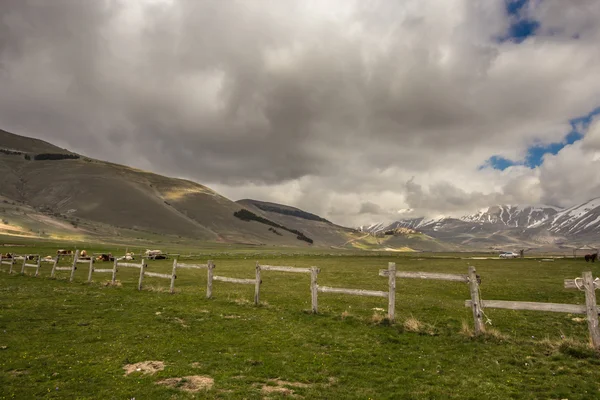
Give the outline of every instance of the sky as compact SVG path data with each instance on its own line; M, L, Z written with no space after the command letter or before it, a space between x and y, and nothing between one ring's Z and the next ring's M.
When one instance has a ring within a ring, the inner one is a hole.
M567 207L600 195L600 2L596 0L453 0L362 1L346 0L94 0L1 0L0 5L0 129L39 138L88 156L199 182L234 200L251 198L296 206L341 224L352 226L422 216L430 217L462 215L496 204L545 204Z

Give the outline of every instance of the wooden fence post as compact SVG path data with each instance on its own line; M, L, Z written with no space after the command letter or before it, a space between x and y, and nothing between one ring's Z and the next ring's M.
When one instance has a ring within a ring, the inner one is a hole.
M391 324L395 319L395 308L396 274L396 265L394 262L390 262L388 267L389 275L389 282L388 280L389 285L388 306L388 318Z
M595 287L591 271L587 271L582 274L586 300L586 308L589 332L592 344L595 349L600 348L600 336L597 304L596 303Z
M254 303L257 307L259 304L260 291L261 277L261 269L259 262L256 262L256 281L255 286Z
M80 253L79 250L76 250L73 258L73 262L71 272L70 278L70 282L72 282L74 278L74 274L76 269L77 269L77 263L79 256Z
M42 256L38 255L37 265L35 275L33 276L37 277L39 275L39 271L41 266L41 257Z
M118 263L118 259L116 256L114 259L112 275L111 282L112 285L115 285L116 280L116 276Z
M170 293L173 294L174 292L174 288L176 276L177 262L177 258L174 258L173 265L171 280L170 287Z
M207 277L207 287L206 298L210 299L212 297L212 293L213 273L213 269L215 266L212 260L208 260Z
M142 291L142 286L143 282L144 274L146 266L146 261L143 257L141 260L140 275L138 285L138 290Z
M55 271L59 261L60 257L61 256L57 254L57 255L54 261L52 268L50 277L53 278L55 277Z
M11 262L9 270L9 274L12 274L13 270L13 268L15 260L15 254L12 254Z
M90 262L89 266L88 281L86 282L90 283L92 280L92 274L94 270L93 262L94 260L94 255L90 256Z
M474 329L475 335L481 334L484 330L480 300L479 291L479 284L477 280L476 270L474 266L469 266L468 269L469 282L472 305L472 310L474 321Z
M310 284L311 292L311 305L313 315L318 313L318 289L317 278L318 274L320 271L320 269L314 266L312 267L311 268L311 286Z
M24 255L23 262L21 270L21 275L24 275L25 271L25 263L26 265L28 255Z

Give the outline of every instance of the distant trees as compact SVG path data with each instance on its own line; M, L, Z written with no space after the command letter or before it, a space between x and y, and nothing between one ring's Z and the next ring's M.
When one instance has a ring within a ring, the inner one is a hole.
M301 210L297 210L279 207L265 204L257 203L253 203L253 205L260 209L264 211L277 213L285 215L288 215L309 220L324 222L330 223L331 222L314 214L306 212Z
M297 230L287 228L287 227L278 224L265 218L259 216L245 209L242 209L233 213L234 216L244 221L254 221L268 225L277 228L284 230L297 235L296 239L305 241L310 244L313 244L314 241L310 238L306 236L301 232Z
M56 160L73 159L77 159L81 158L77 155L73 154L50 153L41 153L34 156L34 160L38 161L41 160Z

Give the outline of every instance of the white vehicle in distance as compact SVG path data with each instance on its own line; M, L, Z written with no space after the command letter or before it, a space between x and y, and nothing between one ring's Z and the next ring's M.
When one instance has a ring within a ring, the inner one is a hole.
M500 258L518 258L519 256L520 255L514 252L501 252L499 255Z

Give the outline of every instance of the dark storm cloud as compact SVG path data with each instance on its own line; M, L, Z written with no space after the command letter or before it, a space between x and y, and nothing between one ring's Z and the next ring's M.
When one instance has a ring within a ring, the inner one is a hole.
M91 156L217 185L231 195L262 185L269 191L260 197L275 199L269 193L283 193L276 199L315 210L342 209L354 201L353 210L382 190L390 191L381 210L409 208L439 212L473 206L483 200L527 197L528 180L516 190L503 192L507 181L521 178L496 175L476 169L494 153L518 159L532 142L560 140L566 120L593 108L589 100L598 97L597 58L584 41L573 46L556 36L516 45L494 41L508 30L508 17L501 2L425 2L281 1L248 2L173 0L52 0L3 0L0 11L0 127L19 133L42 138ZM549 6L536 12L548 18L548 26L556 25L556 7ZM586 37L593 37L592 20L586 16ZM417 176L412 187L402 184L412 176ZM323 197L337 204L323 204Z

